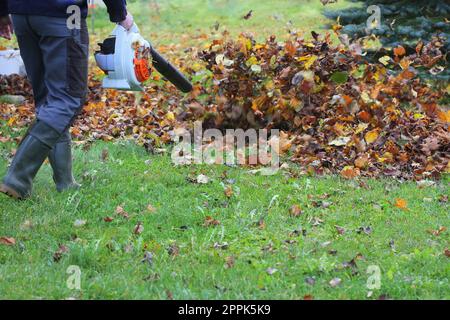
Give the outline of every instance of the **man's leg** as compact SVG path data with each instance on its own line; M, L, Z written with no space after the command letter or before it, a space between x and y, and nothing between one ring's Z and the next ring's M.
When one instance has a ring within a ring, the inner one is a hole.
M85 101L87 90L87 78L89 46L86 22L82 20L82 29L67 29L67 19L36 16L29 16L29 23L32 29L39 35L40 39L39 44L42 54L45 73L44 78L45 85L48 90L46 101L39 110L38 119L45 122L59 132L62 133L70 126L75 118L79 113Z
M36 122L21 143L0 189L4 193L13 197L21 199L28 197L31 193L33 180L45 159L50 153L62 135L69 127L83 105L87 84L87 66L88 48L86 35L79 30L68 30L65 19L31 16L26 16L24 21L17 19L19 33L36 35L38 41L44 67L44 83L48 93L44 103L39 109ZM26 65L27 70L34 67Z
M13 23L22 58L26 67L27 72L27 76L32 86L35 103L36 113L37 114L39 109L45 102L48 92L44 80L44 76L45 72L42 54L39 45L39 36L31 30L28 24L26 16L16 15L13 18Z
M50 88L46 104L39 114L39 119L50 121L52 118L56 120L55 127L60 130L66 124L65 128L61 137L49 154L49 158L53 171L53 177L58 191L63 191L69 189L75 189L80 187L73 178L72 167L71 137L69 130L71 124L80 111L84 102L87 89L87 78L89 39L86 22L82 20L81 29L70 30L70 36L64 38L58 37L58 32L63 29L66 22L56 19L51 24L47 23L46 27L42 29L40 18L36 17L31 22L42 35L41 46L44 56L44 63L48 72L46 76L46 85ZM59 62L55 61L57 52L59 52ZM65 109L61 107L60 101L64 101ZM65 72L60 71L65 68Z

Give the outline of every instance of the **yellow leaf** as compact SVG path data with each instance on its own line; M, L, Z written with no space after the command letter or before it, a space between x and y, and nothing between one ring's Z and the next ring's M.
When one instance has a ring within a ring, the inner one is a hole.
M379 129L375 129L371 131L370 131L365 134L365 141L369 144L370 144L376 141L379 135Z
M314 55L310 56L304 56L297 59L297 60L301 62L301 61L305 61L304 66L305 69L310 69L311 67L318 58L318 56Z
M175 116L174 113L169 111L166 115L166 119L170 121L174 121L175 120Z

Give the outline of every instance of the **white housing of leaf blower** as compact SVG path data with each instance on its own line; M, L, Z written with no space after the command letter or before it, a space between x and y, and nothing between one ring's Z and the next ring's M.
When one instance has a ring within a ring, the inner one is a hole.
M96 52L95 57L97 65L107 74L103 81L102 87L122 90L139 91L143 91L142 83L149 74L148 62L151 57L151 44L141 36L139 29L135 23L132 28L128 31L120 25L116 26L110 37L100 44L101 51ZM147 68L147 74L145 74L145 68Z

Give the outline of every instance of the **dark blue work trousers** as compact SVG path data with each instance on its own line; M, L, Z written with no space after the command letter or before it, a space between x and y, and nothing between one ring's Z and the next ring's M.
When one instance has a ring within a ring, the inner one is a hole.
M35 102L37 119L44 122L61 133L67 130L81 111L86 99L87 89L89 45L89 39L86 21L82 19L80 29L68 29L66 18L25 15L11 15L20 50L26 69L28 77L32 84Z

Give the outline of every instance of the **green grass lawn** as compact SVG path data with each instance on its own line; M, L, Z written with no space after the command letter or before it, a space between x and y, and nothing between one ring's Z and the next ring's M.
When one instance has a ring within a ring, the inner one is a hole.
M79 192L58 194L54 191L49 164L44 165L36 180L34 196L26 202L17 202L0 196L0 236L15 237L16 246L0 246L0 298L41 298L62 299L71 297L87 299L123 298L148 299L213 299L302 299L306 294L318 299L365 299L370 291L366 286L370 274L366 273L368 266L375 265L381 269L381 288L373 291L372 299L382 295L395 299L450 298L449 263L444 251L448 245L448 231L435 236L429 232L449 225L448 204L439 202L441 196L448 193L448 180L420 190L413 182L401 184L392 180L367 180L367 187L335 177L295 177L296 169L284 170L274 176L252 175L245 169L211 166L174 167L168 155L151 155L131 143L123 142L114 144L96 143L86 152L79 146L76 151L75 172L83 186ZM70 265L79 266L82 272L81 291L67 289L66 282L69 276L66 271ZM201 173L212 179L209 184L197 184L192 182ZM408 210L399 209L393 205L397 197L407 200ZM299 205L303 212L299 217L291 217L290 212L291 205ZM69 249L58 262L54 256L61 244ZM146 250L153 254L153 265L142 261ZM119 204L129 215L128 220L115 213ZM6 172L6 161L4 156L0 162L0 176ZM134 228L140 221L144 227L142 234L134 234ZM341 284L334 288L328 283L335 278L341 278ZM230 185L234 194L229 199L223 190ZM217 225L205 225L208 216L216 220ZM346 231L340 235L335 226L343 227ZM113 222L105 222L104 217L114 217ZM76 226L77 219L86 222L81 226ZM152 213L147 208L149 204L156 208Z

